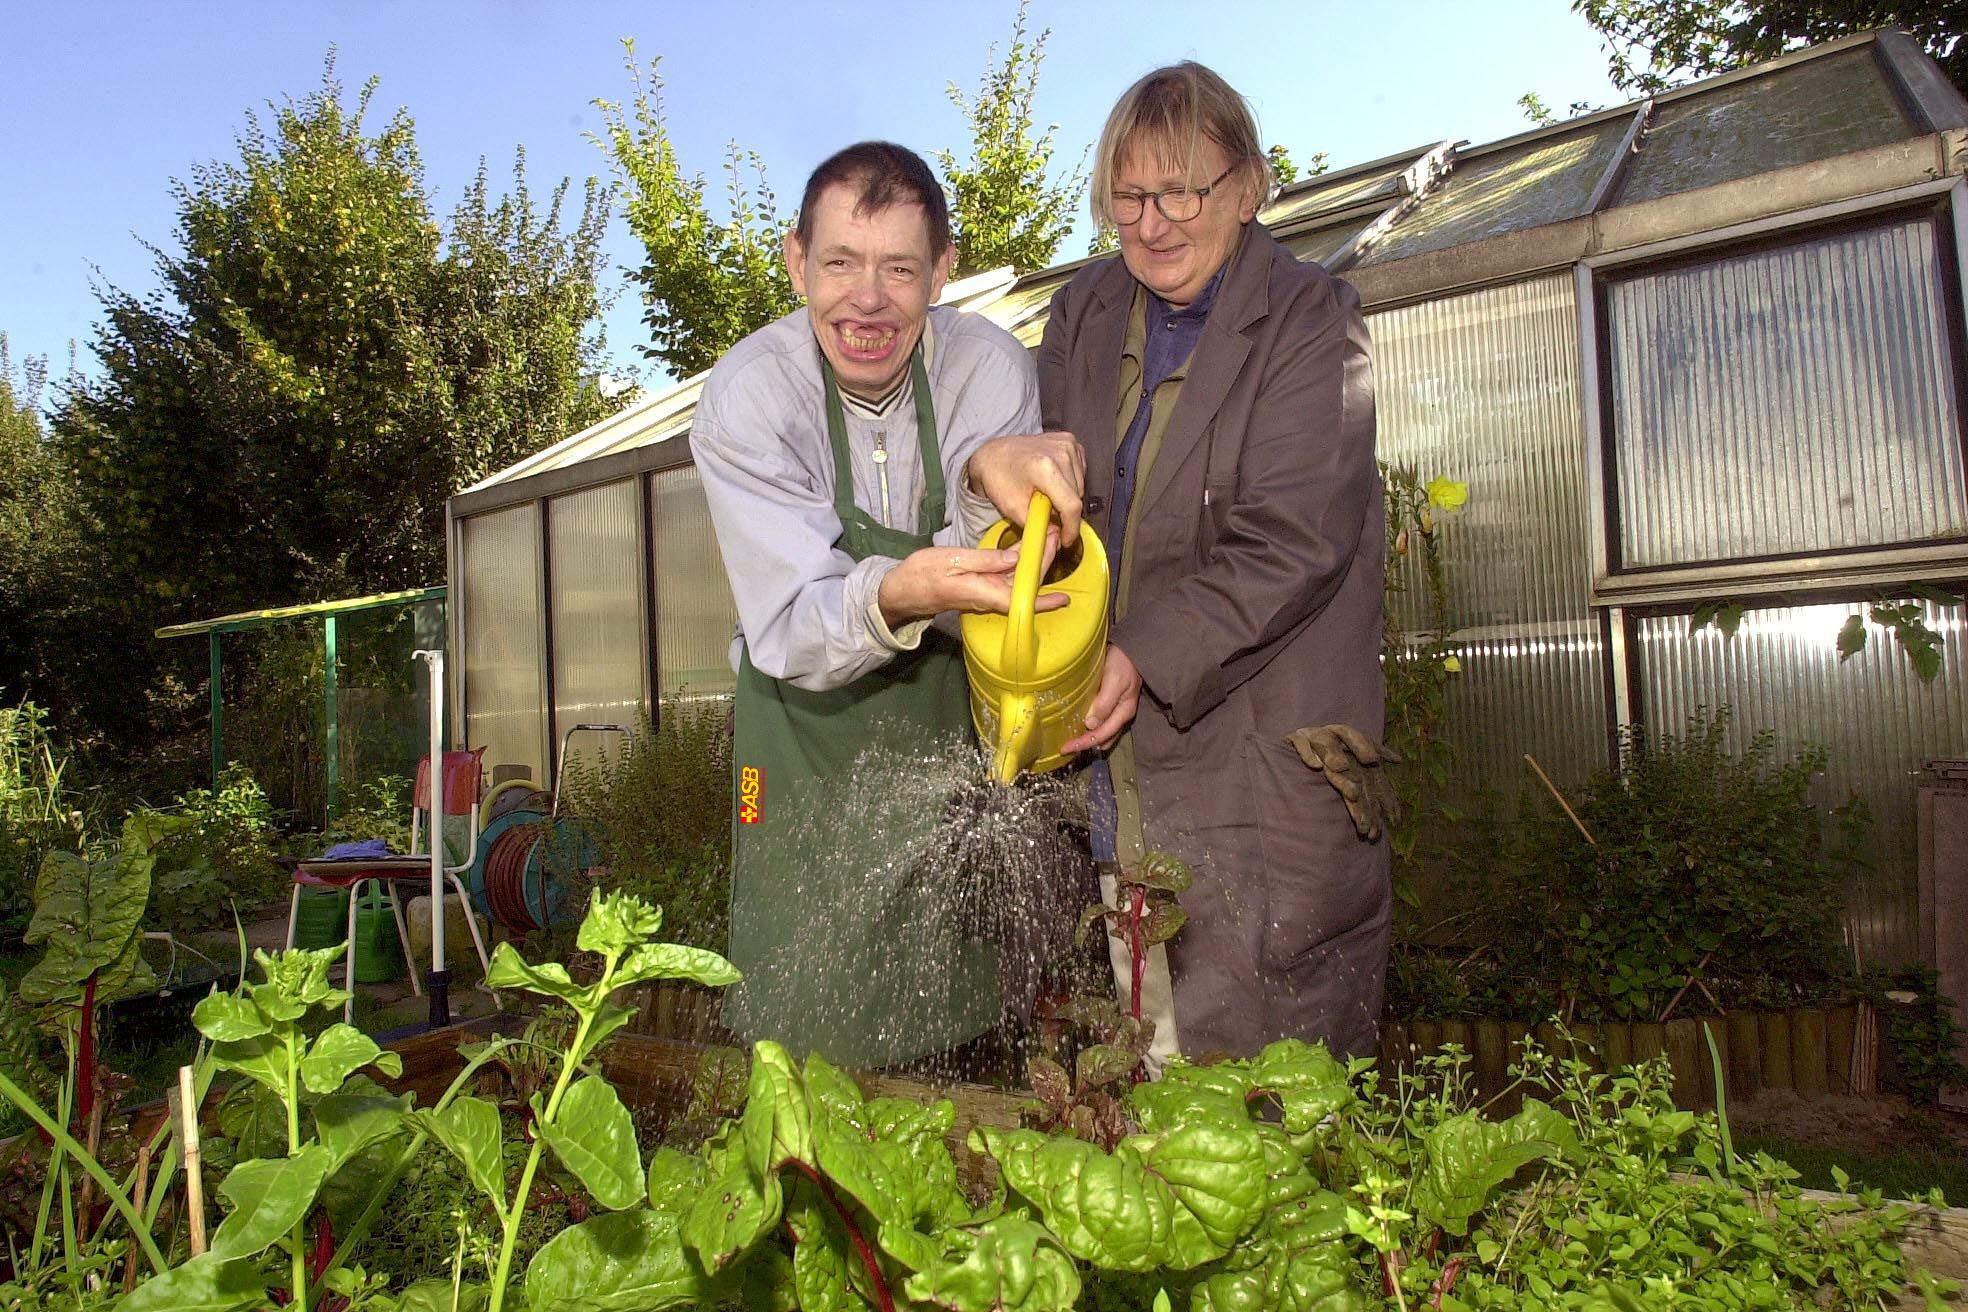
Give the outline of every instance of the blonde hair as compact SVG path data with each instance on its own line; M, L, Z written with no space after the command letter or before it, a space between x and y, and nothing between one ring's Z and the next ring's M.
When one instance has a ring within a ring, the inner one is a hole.
M1139 147L1168 162L1181 161L1189 185L1208 185L1196 175L1196 158L1205 137L1222 149L1233 166L1243 164L1262 204L1272 198L1273 176L1261 146L1256 119L1246 99L1213 70L1191 60L1152 70L1127 89L1109 115L1098 145L1090 187L1090 208L1097 227L1114 228L1110 205L1114 178L1125 152Z

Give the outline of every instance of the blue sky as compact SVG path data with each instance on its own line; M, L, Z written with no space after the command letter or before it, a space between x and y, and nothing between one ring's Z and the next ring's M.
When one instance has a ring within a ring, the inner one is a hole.
M509 177L515 146L526 147L529 184L541 196L562 176L606 175L606 161L585 135L600 126L593 100L629 96L620 38L633 35L642 59L661 54L671 132L686 167L716 175L728 140L761 152L787 211L811 166L836 147L865 137L890 137L923 151L968 152L962 121L944 94L950 80L974 91L992 45L1008 41L1016 0L945 3L572 2L413 0L386 3L88 3L7 5L0 26L0 320L15 362L40 354L62 375L74 340L86 370L99 309L92 282L142 293L156 285L146 241L174 249L172 182L201 161L231 160L248 112L316 89L331 45L346 93L376 76L375 122L401 105L411 113L438 215L446 217L485 156L496 186ZM1516 97L1535 90L1551 105L1616 103L1598 36L1561 0L1420 0L1176 3L1159 0L1032 0L1030 28L1051 28L1037 106L1041 123L1059 122L1060 165L1077 160L1120 90L1147 68L1186 56L1213 65L1254 102L1266 141L1286 144L1300 160L1324 149L1335 168L1449 137L1485 142L1528 128ZM622 363L638 361L639 307L625 290L607 319L608 353ZM640 251L618 216L610 225L608 287L620 290ZM1082 253L1085 235L1074 236L1061 257Z

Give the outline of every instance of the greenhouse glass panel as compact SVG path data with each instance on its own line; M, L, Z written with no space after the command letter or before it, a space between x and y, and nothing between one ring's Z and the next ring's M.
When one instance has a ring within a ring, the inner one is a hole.
M1887 631L1871 625L1866 650L1843 662L1838 657L1836 635L1856 606L1827 605L1750 611L1731 640L1710 627L1690 636L1686 616L1653 617L1636 622L1636 682L1643 700L1642 720L1653 731L1679 734L1699 708L1732 707L1731 741L1739 747L1761 728L1775 731L1780 752L1788 755L1811 743L1828 751L1828 769L1813 789L1815 800L1829 808L1855 794L1865 802L1873 819L1869 864L1848 890L1848 920L1868 964L1904 964L1917 954L1916 784L1925 759L1961 754L1958 726L1968 720L1968 688L1955 665L1964 626L1957 613L1925 606L1924 621L1943 634L1951 663L1932 684L1921 683Z
M1619 566L1631 568L1834 551L1959 537L1968 532L1968 493L1964 492L1960 416L1936 223L1917 218L1623 279L1605 289L1619 513Z
M1450 687L1450 707L1459 778L1515 795L1528 751L1553 773L1574 778L1606 764L1608 752L1604 646L1597 617L1587 604L1587 495L1580 419L1576 304L1571 278L1556 276L1389 310L1368 317L1374 344L1380 459L1413 466L1423 480L1442 476L1468 484L1468 505L1437 520L1448 582L1450 621L1463 647L1463 672ZM1427 625L1415 550L1402 559L1405 588L1394 601L1410 633Z
M1536 139L1513 149L1459 162L1442 189L1394 227L1362 260L1368 264L1397 260L1501 234L1571 219L1586 212L1597 184L1625 136L1631 119L1619 116L1566 135Z
M535 502L462 520L458 569L464 633L465 736L468 746L485 748L484 760L489 778L503 765L522 767L526 777L545 783L547 758L540 558L540 510Z
M729 646L738 619L697 469L689 464L650 475L657 604L656 634L660 691L666 697L685 691L695 694L732 692L736 681L729 664Z
M1811 59L1781 69L1668 101L1655 108L1639 152L1607 204L1627 205L1820 160L1921 135L1905 115L1871 44L1845 52Z
M556 748L576 723L614 723L633 729L645 698L647 660L644 636L641 514L636 482L630 479L557 497L547 502L548 522ZM576 735L569 752L613 751L623 740L611 735Z

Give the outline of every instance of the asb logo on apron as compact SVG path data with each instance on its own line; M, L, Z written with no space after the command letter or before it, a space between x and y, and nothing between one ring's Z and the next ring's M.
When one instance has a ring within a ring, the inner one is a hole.
M761 819L762 771L759 767L746 766L741 769L739 784L739 823L744 824L757 824Z

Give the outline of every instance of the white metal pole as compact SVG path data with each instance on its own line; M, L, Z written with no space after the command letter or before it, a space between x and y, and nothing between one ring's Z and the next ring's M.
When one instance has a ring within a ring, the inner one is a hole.
M430 977L430 1019L433 1026L449 1024L444 916L445 908L445 814L444 797L446 781L444 765L444 654L442 650L419 650L414 655L427 663L430 676L429 711L430 802L429 825L432 967Z

